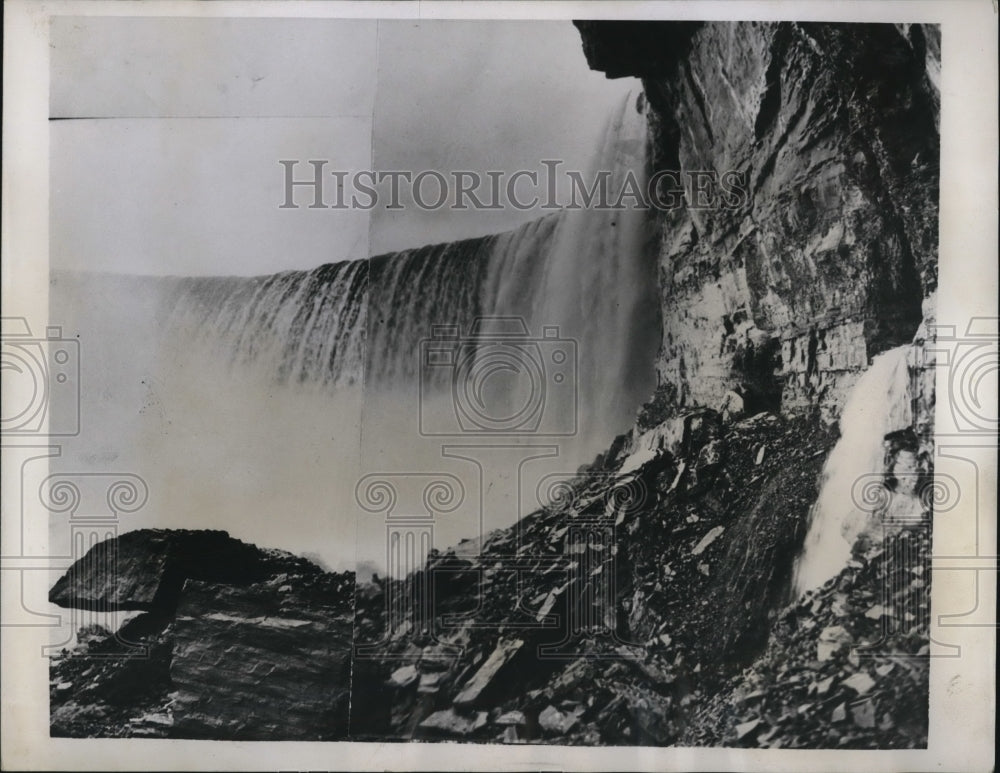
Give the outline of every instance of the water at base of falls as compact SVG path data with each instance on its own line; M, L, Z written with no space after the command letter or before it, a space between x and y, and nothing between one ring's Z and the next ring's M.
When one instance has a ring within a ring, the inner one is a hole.
M856 485L872 476L887 473L883 440L890 432L912 426L910 379L907 360L911 345L903 345L878 355L850 391L840 419L840 437L823 467L819 496L811 512L804 546L795 567L793 586L796 596L820 586L844 569L859 536L880 526L871 510L862 509L856 497Z
M534 493L545 473L573 473L627 429L655 386L654 359L659 345L658 284L645 211L584 209L554 213L509 232L414 249L364 260L260 277L150 278L97 275L53 275L53 321L81 340L83 430L52 467L69 470L123 469L143 476L150 489L150 503L121 527L216 528L260 545L316 554L333 568L352 568L357 560L384 565L386 517L360 509L355 487L367 473L390 473L399 489L434 472L459 479L465 505L434 516L436 548L510 524L539 505ZM645 169L646 120L629 96L611 116L590 172L611 171L610 191L629 171L641 179ZM511 338L488 333L497 322L521 325ZM400 513L427 507L418 500L398 503ZM57 544L66 524L52 524ZM441 347L440 330L450 331Z

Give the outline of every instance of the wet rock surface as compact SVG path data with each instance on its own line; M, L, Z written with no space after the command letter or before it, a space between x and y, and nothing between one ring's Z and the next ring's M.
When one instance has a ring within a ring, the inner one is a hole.
M769 23L649 24L589 21L577 23L589 65L611 77L640 76L649 105L654 171L668 172L666 188L676 193L676 205L658 213L662 346L656 365L665 400L676 405L720 405L728 392L741 387L749 409L809 410L818 404L834 416L845 392L876 353L911 340L921 319L921 301L936 289L938 195L940 30L932 25Z
M51 735L69 737L146 737L245 740L336 740L345 737L349 695L354 574L331 574L306 560L281 551L265 550L231 539L223 532L140 530L100 544L79 562L54 586L53 600L86 608L149 609L112 632L96 626L77 638L78 644L51 659ZM117 567L103 559L116 554L125 558Z
M925 748L927 743L930 647L928 632L930 531L917 527L892 536L881 545L855 558L838 577L785 609L764 654L744 672L736 676L700 709L682 737L684 745L726 744L770 748Z
M662 331L657 390L636 421L595 463L550 492L550 505L477 543L433 553L423 571L355 585L354 576L328 574L304 559L239 543L223 533L141 531L98 546L52 588L51 600L64 606L144 612L116 632L91 629L76 648L52 659L52 735L267 739L454 740L471 742L839 748L913 748L927 744L929 515L916 496L894 498L912 509L899 524L867 538L837 577L797 600L788 591L844 396L879 351L929 336L936 282L940 35L921 25L577 23L589 66L613 77L641 76L654 150L651 171L736 173L740 188L708 205L686 190L680 206L656 214ZM933 475L933 358L915 346L911 425L884 439L888 469L900 482Z
M353 575L335 575L281 552L238 546L253 566L242 583L185 577L174 603L131 617L116 634L99 629L82 632L77 648L54 658L50 678L53 736L335 740L410 739L513 743L859 748L913 748L926 744L929 569L929 523L926 516L889 529L883 539L862 545L838 577L795 601L788 593L823 460L837 437L818 419L758 413L728 424L715 411L705 409L653 421L654 437L672 437L624 474L625 462L648 446L649 433L633 430L600 465L564 481L551 505L486 538L478 551L465 546L433 554L426 568L403 578L355 585ZM151 550L158 551L164 534L152 532ZM123 588L148 585L126 575ZM130 549L137 554L143 533L136 532ZM148 570L157 577L164 567L149 561ZM177 538L197 541L197 531Z
M926 577L929 542L925 522L896 532L858 557L827 585L790 604L788 587L824 456L834 438L818 420L790 419L764 413L725 425L713 411L687 415L675 454L664 451L624 475L613 470L641 444L627 439L608 469L591 469L576 478L562 501L486 538L480 556L437 553L423 573L358 587L357 634L364 656L355 660L352 738L443 739L505 743L786 746L791 747L908 748L926 744L927 660L926 585L911 580ZM712 443L725 448L724 463L711 472L699 471L698 460ZM833 718L842 703L845 720Z
M184 583L189 579L230 584L246 584L280 572L307 573L316 570L309 561L283 551L267 550L233 539L225 531L193 530L141 529L95 545L58 580L50 591L48 600L60 606L107 610L146 610L170 613L175 609Z

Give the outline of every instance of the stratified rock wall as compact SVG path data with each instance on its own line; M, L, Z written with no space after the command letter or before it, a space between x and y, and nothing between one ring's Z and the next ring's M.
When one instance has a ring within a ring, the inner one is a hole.
M73 737L136 736L237 740L337 740L346 737L350 688L355 574L326 572L310 561L280 550L264 549L233 539L224 531L142 529L97 544L68 570L50 592L50 600L62 606L95 609L143 610L139 616L126 621L118 631L96 630L81 632L78 646L53 660L52 735Z
M876 353L911 340L921 320L921 301L936 288L939 138L938 132L940 49L939 28L917 25L870 25L779 23L636 24L625 22L578 22L589 65L611 77L641 76L650 107L655 169L677 171L668 181L687 189L681 206L659 213L662 341L657 368L662 399L675 406L719 406L727 390L739 387L765 408L797 411L820 407L835 417L850 386ZM693 192L700 171L719 177L736 172L743 193L701 177L702 195Z
M283 574L246 587L187 581L173 628L174 649L169 673L176 692L174 737L244 740L335 740L346 736L353 624L351 612L353 585L337 575L324 574L295 579Z

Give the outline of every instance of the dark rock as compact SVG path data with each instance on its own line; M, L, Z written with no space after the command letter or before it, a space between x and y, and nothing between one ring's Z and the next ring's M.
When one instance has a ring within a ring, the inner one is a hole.
M205 531L141 529L95 545L58 580L49 593L49 601L61 606L103 610L157 610L171 614L177 603L183 583L188 578L225 583L246 584L285 572L316 573L322 571L310 562L281 551L267 551L231 538L225 531Z
M332 740L346 736L353 621L353 574L328 574L310 562L281 551L266 550L231 539L223 532L140 530L96 546L61 578L51 592L58 603L113 609L150 609L126 621L116 633L97 628L81 632L76 649L53 662L53 674L60 675L52 700L53 732L75 737L104 736L182 737L239 740Z
M476 673L463 687L460 693L454 699L455 706L465 706L475 704L489 688L505 667L521 648L525 642L519 639L512 640L501 640L493 652Z
M604 72L608 78L631 76L665 76L671 73L680 61L686 56L692 35L701 24L696 22L603 21L574 21L582 37L584 52L590 69Z
M673 171L685 194L678 207L659 213L663 348L657 364L663 413L692 405L722 405L727 393L748 386L746 410L811 410L817 406L835 417L847 388L877 352L912 339L922 316L921 302L936 288L939 130L939 94L928 72L939 66L935 26L909 25L904 34L891 24L705 23L577 22L589 66L613 77L632 75L643 79L654 146L653 170ZM702 170L736 174L741 182L729 196L716 184L708 202L699 202L688 176Z
M345 605L337 591L339 576L319 573L309 580L292 583L291 589L281 589L287 578L240 587L190 580L186 583L173 628L174 650L169 673L177 691L174 735L178 737L241 740L332 740L346 736L353 626L350 604Z

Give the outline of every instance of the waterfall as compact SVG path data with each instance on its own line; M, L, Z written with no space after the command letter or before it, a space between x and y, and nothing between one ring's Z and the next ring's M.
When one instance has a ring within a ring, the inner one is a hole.
M451 326L463 341L475 336L472 328L478 318L516 318L522 321L525 339L542 338L544 328L555 328L559 339L574 341L578 359L575 374L580 418L588 417L583 433L595 435L594 454L630 425L636 409L656 385L652 362L658 346L657 286L653 251L649 249L644 210L607 208L562 210L509 232L380 255L368 260L253 278L188 278L176 280L169 302L173 308L168 325L176 338L200 340L215 348L216 356L229 367L250 365L280 384L291 381L332 389L362 381L374 390L409 386L422 376L441 388L449 387L448 372L429 373L420 360L420 346L438 326ZM630 94L609 119L586 181L606 170L612 200L630 171L643 184L646 161L646 122Z
M903 345L876 356L849 393L840 420L840 437L826 461L821 476L820 494L811 511L804 546L795 566L794 589L797 594L819 587L842 570L850 558L853 546L861 535L876 526L873 513L859 508L854 495L854 485L868 476L888 473L883 442L888 433L911 426L913 422L909 373L907 358L911 345Z
M141 277L53 274L53 299L64 327L81 339L85 432L69 442L61 464L79 469L126 468L144 476L151 487L150 506L129 525L226 529L235 537L299 552L316 551L333 566L377 558L356 534L355 482L368 470L412 471L441 466L442 439L427 440L417 430L418 418L454 422L456 400L468 398L473 408L500 413L524 400L525 383L542 397L531 424L513 443L558 442L560 471L576 470L628 428L655 385L654 359L660 342L655 250L650 248L646 212L617 209L558 210L511 231L299 271L256 277ZM629 171L642 183L646 162L646 120L630 94L610 117L589 172L608 171L612 201ZM439 328L448 328L477 360L487 360L500 349L488 323L513 323L517 352L538 370L526 381L506 363L458 374L479 379L471 391L457 384L455 365L428 365L426 346ZM471 521L456 517L441 524L438 548L476 533ZM508 513L491 515L493 527L510 524L521 514L514 501ZM576 359L552 364L568 352Z
M164 302L170 307L167 335L201 343L218 356L227 367L251 366L279 383L295 382L333 388L359 382L364 344L364 312L368 270L363 261L324 265L310 272L284 272L264 277L242 278L186 278L164 281L171 287Z

